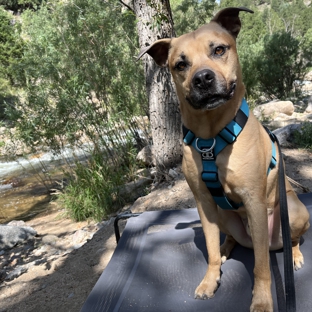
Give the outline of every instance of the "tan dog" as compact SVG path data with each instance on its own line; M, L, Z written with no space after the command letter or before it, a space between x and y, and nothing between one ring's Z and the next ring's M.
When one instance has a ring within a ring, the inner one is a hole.
M226 146L216 158L219 179L228 198L236 203L242 202L243 206L235 210L224 210L217 206L201 175L203 168L201 155L193 146L184 144L183 150L184 154L182 167L187 181L195 197L205 236L209 257L209 264L205 275L195 292L195 298L205 299L213 297L220 282L220 266L229 256L236 242L248 248L253 248L255 257L253 298L249 311L274 311L271 292L271 279L269 263L269 250L282 249L279 209L278 172L277 166L266 175L272 156L272 145L269 135L250 111L246 124L234 143ZM236 47L236 38L240 30L241 24L238 16L240 11L253 12L245 8L228 8L221 11L207 24L195 31L176 38L159 40L140 52L139 58L146 53L152 56L158 65L169 67L175 83L181 111L183 124L194 133L196 137L206 139L215 137L236 115L240 107L245 92ZM305 206L300 202L286 178L285 177L293 251L293 260L295 269L300 269L304 261L299 248L299 238L309 227L309 215ZM219 230L227 235L224 244L220 247Z

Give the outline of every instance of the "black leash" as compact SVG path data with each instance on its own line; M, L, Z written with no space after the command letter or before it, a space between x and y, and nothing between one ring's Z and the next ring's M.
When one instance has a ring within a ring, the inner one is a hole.
M280 145L276 136L271 133L273 136L278 146L279 158L279 162L278 166L279 172L279 189L280 209L281 225L282 229L283 245L284 271L285 287L286 309L287 312L296 312L296 297L295 293L294 272L293 265L292 246L290 229L289 222L288 209L286 192L284 168L282 154Z

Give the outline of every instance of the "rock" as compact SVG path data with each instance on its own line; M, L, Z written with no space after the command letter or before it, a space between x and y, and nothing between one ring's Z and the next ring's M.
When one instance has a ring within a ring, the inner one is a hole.
M134 200L141 196L144 194L144 190L148 185L152 183L152 179L150 178L143 178L127 183L121 187L120 186L119 192L120 196L126 197L126 198L130 200Z
M152 179L155 179L157 175L157 171L156 167L150 168L150 172L149 170Z
M37 234L37 233L32 227L26 226L20 226L4 225L0 225L0 249L9 249L19 244L25 243L27 241L34 238Z
M174 169L170 169L168 173L168 174L171 178L176 179L179 175Z
M10 189L14 187L10 184L3 184L5 185L0 185L0 191Z
M283 113L278 113L276 117L274 119L275 121L286 120L290 119L292 118L288 115Z
M75 250L80 248L86 243L84 242L81 243L73 245L73 249L75 249Z
M9 272L5 278L5 280L12 280L18 277L24 273L27 272L28 268L25 266L17 266L13 271Z
M305 80L312 81L312 71L309 71L305 76ZM305 0L304 2L309 4L312 2L310 0Z
M136 159L140 161L146 166L156 165L155 157L153 155L153 146L149 145L147 145L139 152L136 158Z
M309 113L308 114L312 113L312 103L309 103L305 111L305 113Z
M254 115L259 119L261 120L268 119L268 118L272 119L277 115L281 113L291 116L294 112L294 106L292 102L290 101L278 101L274 102L270 102L265 104L259 105L253 110Z
M81 230L77 230L74 234L72 238L72 241L74 245L77 245L81 243L86 241L86 240L90 238L90 233L87 231L83 229L79 229Z
M36 265L40 265L41 264L46 263L47 260L45 259L39 259L34 261L33 261L24 265L20 265L15 267L13 270L9 272L5 278L5 280L9 281L14 279L26 272L32 267Z
M0 281L1 283L4 279L5 281L5 279L7 275L6 271L4 270L0 270Z
M308 114L312 113L312 96L309 96L308 99L308 105L306 109L305 108L305 113L309 113Z
M56 235L53 235L49 234L42 237L42 243L44 244L51 245L55 245L59 239Z
M279 142L282 147L286 147L290 146L292 141L293 141L293 135L296 130L301 130L299 129L303 126L300 124L292 124L285 126L285 127L274 130L273 132L276 136L278 138Z
M18 220L14 220L10 221L7 225L14 226L25 226L25 222L21 220L16 221Z
M146 168L142 169L140 169L136 171L135 176L137 176L139 178L150 178L151 176L150 171Z
M47 249L50 248L46 246L48 245L45 245L41 246L41 247L34 250L33 255L37 257L41 256L46 253L47 253Z

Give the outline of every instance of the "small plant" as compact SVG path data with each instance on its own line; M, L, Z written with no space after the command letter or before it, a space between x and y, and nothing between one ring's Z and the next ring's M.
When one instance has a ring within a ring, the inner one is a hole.
M96 150L90 159L85 163L77 162L74 170L74 174L70 177L69 185L65 187L64 191L59 195L58 199L67 211L70 217L77 221L81 221L90 218L94 219L98 221L105 219L109 214L121 208L126 202L128 198L119 194L122 185L129 181L136 165L135 160L133 156L131 143L123 145L123 153L119 150L121 157L114 157L114 160L104 153L98 150Z
M295 143L299 146L305 148L312 149L312 123L307 121L306 122L305 121L300 129L301 130L296 130L294 134L295 139Z

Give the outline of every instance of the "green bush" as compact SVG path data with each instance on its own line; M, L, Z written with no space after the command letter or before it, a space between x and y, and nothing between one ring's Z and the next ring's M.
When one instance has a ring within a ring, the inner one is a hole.
M86 134L92 141L105 135L106 123L113 117L119 118L124 117L128 118L136 114L145 114L146 97L144 85L144 76L142 66L133 60L136 53L135 17L131 15L124 15L115 1L93 1L75 0L66 3L60 2L50 3L35 12L28 11L23 14L23 37L28 38L23 58L15 67L15 76L21 86L26 92L25 98L15 111L11 111L10 119L17 121L20 137L28 146L48 146L56 151L63 146L64 142L74 144L80 139L77 133Z
M0 0L0 6L2 6L7 10L11 10L15 12L15 13L25 11L23 10L30 9L36 9L42 4L43 0Z
M271 35L267 35L264 39L264 47L258 56L256 62L256 66L261 90L270 98L284 99L294 95L298 95L299 89L295 87L294 82L303 80L311 65L312 53L311 47L303 51L301 47L299 39L295 38L291 33L283 31L284 32L275 33Z
M13 105L15 101L15 95L16 91L14 88L15 81L12 74L12 66L18 62L22 56L23 50L23 43L19 35L19 27L18 23L13 24L14 16L8 13L0 7L0 120L5 117L5 109L8 104Z
M135 163L132 152L127 154L128 162L125 164L125 157L118 159L118 165L112 163L107 157L103 157L103 153L96 151L87 163L83 163L77 162L74 171L74 175L69 174L69 185L64 189L64 193L59 196L58 200L65 209L70 217L77 221L81 221L90 218L100 221L107 217L110 213L119 209L126 203L128 198L123 197L119 194L121 186L128 180Z
M311 149L312 149L312 123L310 122L304 122L300 130L295 131L294 135L295 139L295 143L300 147Z

